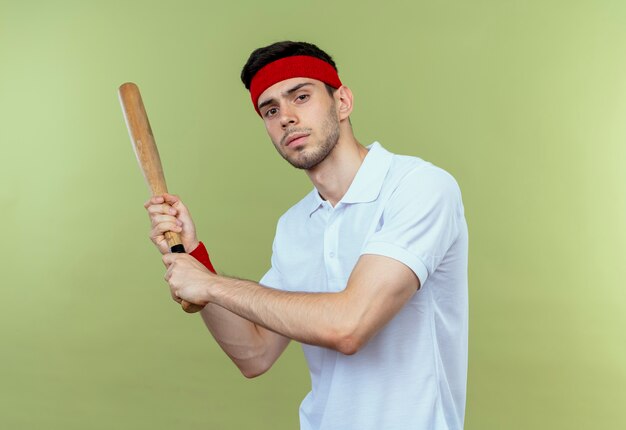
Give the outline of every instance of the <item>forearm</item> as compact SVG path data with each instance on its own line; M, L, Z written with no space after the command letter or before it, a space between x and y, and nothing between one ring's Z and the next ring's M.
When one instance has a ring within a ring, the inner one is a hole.
M264 373L278 357L288 342L288 339L278 339L278 335L271 333L251 322L242 318L231 312L219 306L209 303L201 310L201 315L206 326L222 349L226 353L246 377L252 377ZM202 242L197 242L197 245L192 248L190 254L211 272L216 273L205 246Z
M208 303L200 313L206 326L222 349L240 368L254 361L263 354L263 343L259 331L254 323L246 320L221 307ZM214 274L216 273L204 244L197 242L197 245L192 248L190 254Z
M268 370L287 345L289 339L279 339L279 335L272 333L241 317L220 306L210 303L200 312L206 326L222 349L238 367L245 376L252 377L263 373Z
M209 301L263 327L300 342L335 349L345 353L353 353L358 321L362 317L358 313L359 306L348 306L349 298L347 292L335 293L302 293L281 291L265 287L250 281L221 277L214 277L209 288Z
M222 345L226 345L231 353L240 352L241 345L249 344L255 346L254 340L262 339L263 353L275 360L287 345L287 339L292 339L305 343L334 349L345 354L354 354L393 317L419 288L419 279L409 267L389 257L370 255L361 256L345 288L338 293L306 293L282 291L262 286L254 282L214 275L204 269L195 259L183 254L169 254L162 257L168 269L165 278L170 285L171 291L177 298L203 306L213 304L223 308L224 312L212 306L205 311L209 317L208 323ZM247 322L234 318L226 310L254 324L250 326Z

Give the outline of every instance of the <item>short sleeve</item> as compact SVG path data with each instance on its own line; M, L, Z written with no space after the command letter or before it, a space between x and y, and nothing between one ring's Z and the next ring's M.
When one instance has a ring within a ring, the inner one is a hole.
M261 279L258 283L264 286L276 289L283 289L283 285L281 273L278 266L277 246L276 245L277 241L278 231L274 240L272 248L271 264L270 268Z
M413 270L423 286L430 274L434 272L451 246L459 235L463 214L461 194L458 185L452 176L443 170L431 165L416 168L403 178L386 203L378 229L367 239L361 254L374 254L386 256L398 260Z

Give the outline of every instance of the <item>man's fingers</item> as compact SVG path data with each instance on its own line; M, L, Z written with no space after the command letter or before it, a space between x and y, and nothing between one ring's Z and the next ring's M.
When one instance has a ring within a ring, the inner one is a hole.
M170 287L170 294L173 300L180 304L185 312L192 313L200 311L205 305L198 305L185 296L192 293L181 294L187 279L184 274L188 274L188 269L193 268L194 263L199 264L202 269L206 270L201 264L196 262L194 258L186 254L177 254L173 253L163 255L162 260L167 269L164 278Z
M169 231L178 233L182 233L182 224L177 219L167 218L166 219L152 220L152 228L149 235L151 239L154 239L160 241L165 233Z
M167 269L163 279L169 284L173 274L174 264L172 264L176 259L176 254L167 254L163 256L163 261ZM178 291L174 290L172 285L170 285L170 294L173 300L180 304L183 300L178 296Z
M146 208L149 214L152 215L164 214L175 215L179 212L174 208L168 204L152 204L147 207Z
M165 202L165 203L169 204L181 213L188 213L188 211L186 207L182 201L178 196L169 194L164 194Z
M180 197L177 195L166 193L163 196L165 202L171 205L175 204L176 203L181 202Z
M161 196L152 196L149 200L144 203L144 207L147 209L148 207L152 205L164 203L165 199Z
M168 232L182 233L182 228L176 224L170 223L161 223L154 226L150 232L149 236L153 241L160 242L165 238L165 233Z
M182 255L187 255L185 254L169 253L162 256L162 260L166 266L168 268L171 264L175 262L178 257Z
M171 295L172 299L178 303L180 304L182 301L182 299L178 297L175 293L172 292Z
M175 217L170 215L152 215L150 218L152 227L155 227L160 224L170 224L174 226L182 226L182 222L180 221Z

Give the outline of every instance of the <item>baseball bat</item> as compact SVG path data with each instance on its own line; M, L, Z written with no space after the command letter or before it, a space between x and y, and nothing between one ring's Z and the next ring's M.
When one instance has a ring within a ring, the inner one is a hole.
M136 84L129 82L121 85L118 92L124 116L134 151L141 170L152 195L162 195L168 192L160 158L154 137L142 99L140 92ZM185 253L179 233L170 231L165 233L165 237L172 253ZM182 301L181 305L186 312L192 313L201 310L201 306Z

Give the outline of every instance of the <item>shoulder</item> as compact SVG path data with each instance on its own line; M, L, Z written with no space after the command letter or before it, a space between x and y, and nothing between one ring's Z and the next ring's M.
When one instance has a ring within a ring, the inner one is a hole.
M393 155L392 161L386 181L393 189L388 191L394 194L396 199L404 197L412 199L421 199L429 196L434 197L438 196L441 197L445 196L451 199L461 201L461 192L457 181L448 171L418 157L403 155Z

